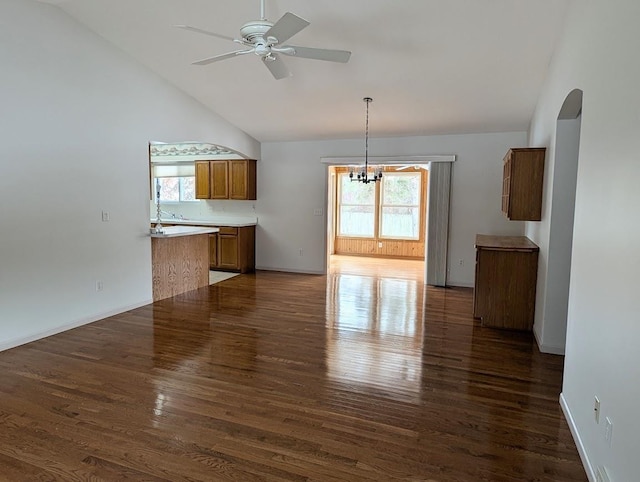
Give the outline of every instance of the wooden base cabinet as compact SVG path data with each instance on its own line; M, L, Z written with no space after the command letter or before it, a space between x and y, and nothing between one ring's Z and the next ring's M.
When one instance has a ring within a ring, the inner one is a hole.
M217 248L218 242L218 234L209 234L209 263L210 269L216 269L218 265L217 258L218 246Z
M482 325L489 327L531 331L533 326L539 250L538 246L524 236L498 236L476 235L476 272L475 277L473 317L482 319Z
M242 273L250 272L255 270L255 226L250 226L246 227L220 227L213 247L210 239L210 268L215 270L234 271L238 271Z

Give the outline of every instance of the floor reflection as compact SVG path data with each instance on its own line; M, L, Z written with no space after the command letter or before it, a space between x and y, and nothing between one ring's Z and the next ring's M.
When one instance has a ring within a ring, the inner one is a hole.
M385 277L384 273L369 277L362 273L350 274L348 267L342 266L327 276L326 320L327 340L326 355L327 375L330 379L374 390L383 395L417 400L420 396L422 368L422 343L424 332L422 311L425 290L421 281L414 279L400 279L396 270L391 277ZM393 385L393 393L388 391Z

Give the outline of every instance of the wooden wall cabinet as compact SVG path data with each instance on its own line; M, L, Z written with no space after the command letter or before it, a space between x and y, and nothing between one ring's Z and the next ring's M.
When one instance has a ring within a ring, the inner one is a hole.
M215 246L210 245L210 269L232 271L238 271L242 273L250 272L255 270L255 226L248 226L246 227L220 227L217 236Z
M539 247L525 236L498 236L476 235L476 263L473 316L482 319L482 325L490 327L532 331L534 317Z
M224 199L247 200L255 200L257 196L256 173L256 160L220 160L196 161L196 199Z
M503 167L502 211L509 220L541 221L544 171L545 148L514 148L509 150L504 158Z
M210 175L210 166L209 161L195 161L195 197L198 199L208 199L210 195L209 179Z
M228 161L210 161L209 186L209 199L227 199L229 198Z

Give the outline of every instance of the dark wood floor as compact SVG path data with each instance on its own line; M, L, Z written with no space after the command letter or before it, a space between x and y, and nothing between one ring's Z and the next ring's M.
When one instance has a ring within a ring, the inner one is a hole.
M262 272L244 275L52 337L0 353L0 480L207 480L270 480L555 481L587 481L558 402L562 373L562 357L539 354L530 335L485 329L472 319L472 292L468 289L426 289L416 280L344 273L326 276Z

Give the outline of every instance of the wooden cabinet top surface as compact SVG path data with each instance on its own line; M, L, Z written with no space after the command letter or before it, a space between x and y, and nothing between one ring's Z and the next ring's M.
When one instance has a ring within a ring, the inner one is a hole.
M539 251L539 247L528 238L524 236L501 236L477 234L475 246L480 249L503 250L535 251Z
M535 147L527 148L529 147L525 148L510 148L507 152L507 156L510 152L511 153L532 152L543 153L546 151L546 147Z

